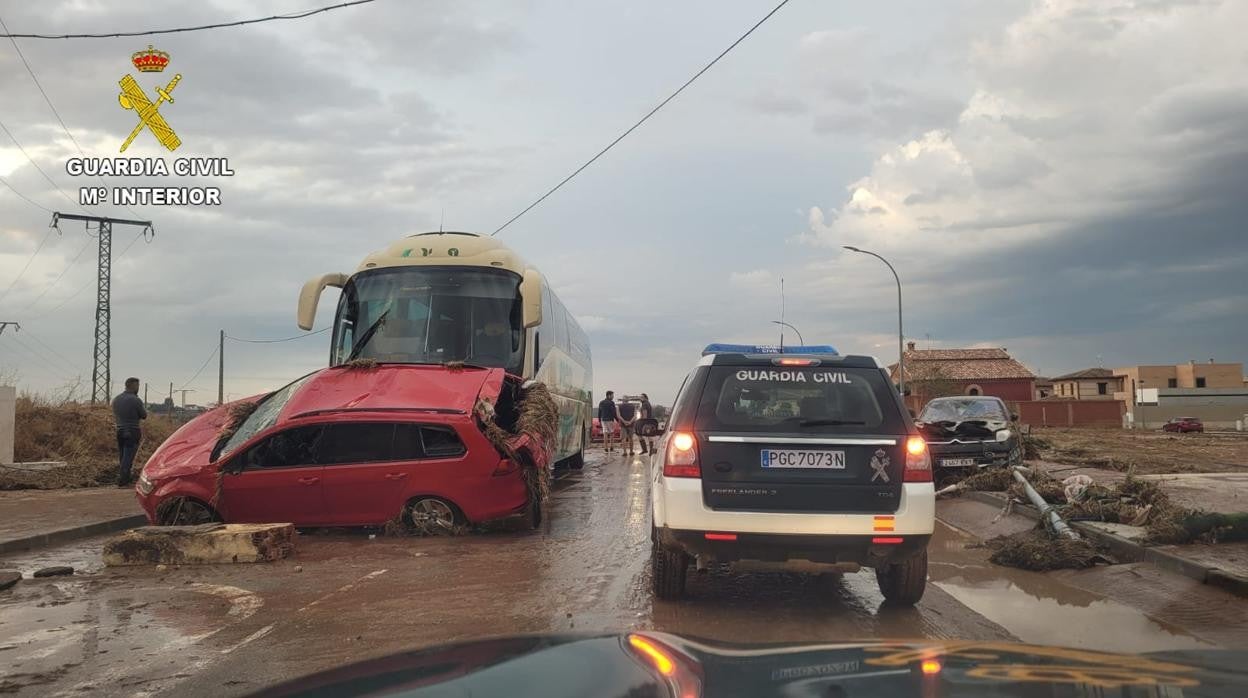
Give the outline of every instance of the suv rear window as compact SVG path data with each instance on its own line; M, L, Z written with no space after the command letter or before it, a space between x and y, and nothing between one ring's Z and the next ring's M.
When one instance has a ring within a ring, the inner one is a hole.
M814 433L848 433L857 432L900 433L905 431L905 426L887 380L878 369L844 368L836 366L799 368L757 365L753 366L711 366L702 395L694 428L703 431L743 431Z

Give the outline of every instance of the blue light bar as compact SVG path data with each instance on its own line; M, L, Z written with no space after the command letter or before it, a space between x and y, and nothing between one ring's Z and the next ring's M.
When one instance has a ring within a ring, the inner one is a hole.
M711 343L702 351L702 355L731 353L750 354L826 354L837 355L835 348L829 345L785 345L782 350L779 345L755 345Z

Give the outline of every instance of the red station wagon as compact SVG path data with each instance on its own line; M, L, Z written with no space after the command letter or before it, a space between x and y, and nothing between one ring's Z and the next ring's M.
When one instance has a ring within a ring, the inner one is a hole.
M518 380L499 369L466 367L452 372L441 366L386 364L367 369L335 367L315 372L257 400L258 405L228 439L220 436L231 406L211 410L186 424L160 446L144 467L135 491L152 524L190 524L219 520L232 523L288 522L301 526L379 526L400 517L410 526L441 530L525 512L535 526L541 510L530 498L521 465L502 455L477 426L474 410L480 398L497 404L501 394L517 389ZM509 443L529 458L545 457L526 434Z
M1200 418L1192 417L1174 417L1162 426L1163 431L1180 433L1195 432L1204 432L1203 423Z

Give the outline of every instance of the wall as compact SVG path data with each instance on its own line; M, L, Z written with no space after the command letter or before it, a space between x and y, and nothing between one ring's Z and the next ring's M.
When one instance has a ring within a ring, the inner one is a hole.
M1248 391L1241 387L1217 389L1160 389L1157 405L1136 405L1130 410L1141 428L1158 428L1171 418L1184 416L1199 417L1209 429L1234 429L1237 421L1248 415Z
M1119 428L1123 425L1124 403L1118 401L1096 400L1071 400L1049 399L1048 400L1006 401L1012 411L1018 414L1021 422L1035 426L1098 426Z
M1059 381L1055 383L1054 396L1063 399L1105 400L1123 399L1114 395L1121 392L1120 379L1115 377L1085 379ZM1105 383L1107 392L1103 395L1098 392L1098 383Z
M12 464L14 460L15 424L16 388L12 386L0 386L0 464Z

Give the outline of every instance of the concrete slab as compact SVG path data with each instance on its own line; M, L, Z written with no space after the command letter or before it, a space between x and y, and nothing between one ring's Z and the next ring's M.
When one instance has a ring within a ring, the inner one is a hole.
M103 559L106 566L161 564L171 565L222 564L265 562L286 558L293 553L295 531L292 524L206 524L198 526L150 526L133 529L111 539L103 547Z
M13 463L0 465L0 469L7 469L25 471L49 471L57 468L66 467L68 463L61 461L36 461L30 462Z
M1143 543L1147 533L1146 530L1142 527L1125 524L1094 521L1079 522L1085 526L1106 532L1136 543Z

